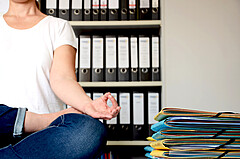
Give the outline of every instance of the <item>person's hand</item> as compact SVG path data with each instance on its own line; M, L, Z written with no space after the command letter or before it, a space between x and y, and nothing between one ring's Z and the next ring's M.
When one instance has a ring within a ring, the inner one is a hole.
M90 103L86 105L83 112L88 115L92 116L94 118L98 118L102 119L109 120L117 116L121 108L122 107L119 107L117 102L113 96L112 97L111 93L106 93L101 97L95 100L94 100ZM110 108L107 104L108 99L112 102L112 106Z

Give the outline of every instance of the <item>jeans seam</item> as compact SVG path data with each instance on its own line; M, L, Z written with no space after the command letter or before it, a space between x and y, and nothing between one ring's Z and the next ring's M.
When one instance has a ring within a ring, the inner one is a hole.
M10 146L9 146L12 151L19 159L24 159L18 154L17 153L13 148L11 144Z
M61 124L64 125L65 120L65 116L63 115L62 114L61 119L62 120ZM60 125L60 124L59 123L59 125Z

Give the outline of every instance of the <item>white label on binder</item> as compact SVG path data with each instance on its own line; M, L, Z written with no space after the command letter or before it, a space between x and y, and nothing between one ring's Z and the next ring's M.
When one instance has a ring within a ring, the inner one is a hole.
M144 123L144 94L142 93L133 93L133 124L136 125L143 125Z
M135 9L136 7L136 0L129 0L129 9Z
M131 37L131 68L137 68L138 66L138 57L137 42L137 38L135 37Z
M107 124L117 124L117 117L113 118L111 120L107 120ZM110 108L112 106L112 102L108 99L107 104ZM117 101L117 93L111 93L111 94Z
M106 38L106 68L116 68L116 38L112 38L113 37L109 38Z
M119 100L119 105L121 106L120 117L120 124L130 124L130 93L120 93Z
M154 118L159 111L159 93L148 93L148 124L154 124L158 122L154 120Z
M158 6L158 0L152 0L152 8L158 8L159 4Z
M103 68L103 38L93 38L93 58L92 56L93 61L92 61L93 63L92 64L93 68Z
M84 9L91 9L91 0L84 0Z
M49 9L56 9L57 7L57 0L47 0L46 3L46 8Z
M80 68L90 68L90 63L91 55L90 57L91 49L91 41L90 37L88 38L81 38L80 36L80 58L79 56L80 60L79 58L80 64Z
M108 1L109 5L109 9L119 9L119 0L110 0Z
M107 7L107 0L100 0L100 4L101 2L100 7L102 9L106 9Z
M157 37L152 37L152 67L159 67L159 55L160 57L159 52L159 38Z
M118 40L118 62L119 68L129 68L129 50L128 41L128 37L119 37Z
M93 93L93 100L95 100L101 97L102 95L103 97L103 93ZM99 121L103 122L103 119L99 119Z
M82 9L82 0L72 0L72 9Z
M76 54L75 61L75 67L77 70L78 66L78 50L79 46L77 46ZM78 38L77 38L76 37L77 45L79 40Z
M94 9L99 9L99 0L93 0L92 7Z
M149 41L149 37L140 37L139 40L139 52L140 56L139 54L140 62L140 68L150 68L150 52Z
M140 8L150 8L150 0L140 0Z
M59 9L69 9L69 0L59 0Z

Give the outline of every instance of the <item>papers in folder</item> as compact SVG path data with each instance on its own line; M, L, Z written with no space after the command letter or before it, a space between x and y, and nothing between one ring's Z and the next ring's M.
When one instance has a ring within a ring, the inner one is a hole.
M173 108L165 108L160 112L153 118L159 122L151 126L151 128L155 133L148 139L152 141L145 149L147 151L146 156L150 158L240 158L240 114L229 112L219 113L193 110Z

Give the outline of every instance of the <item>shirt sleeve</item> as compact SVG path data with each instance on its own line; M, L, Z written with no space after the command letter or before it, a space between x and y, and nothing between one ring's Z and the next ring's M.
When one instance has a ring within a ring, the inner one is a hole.
M60 26L58 30L57 31L56 36L56 40L54 44L54 50L55 50L59 47L63 45L69 45L77 49L77 42L75 34L71 26L68 21L63 21Z

